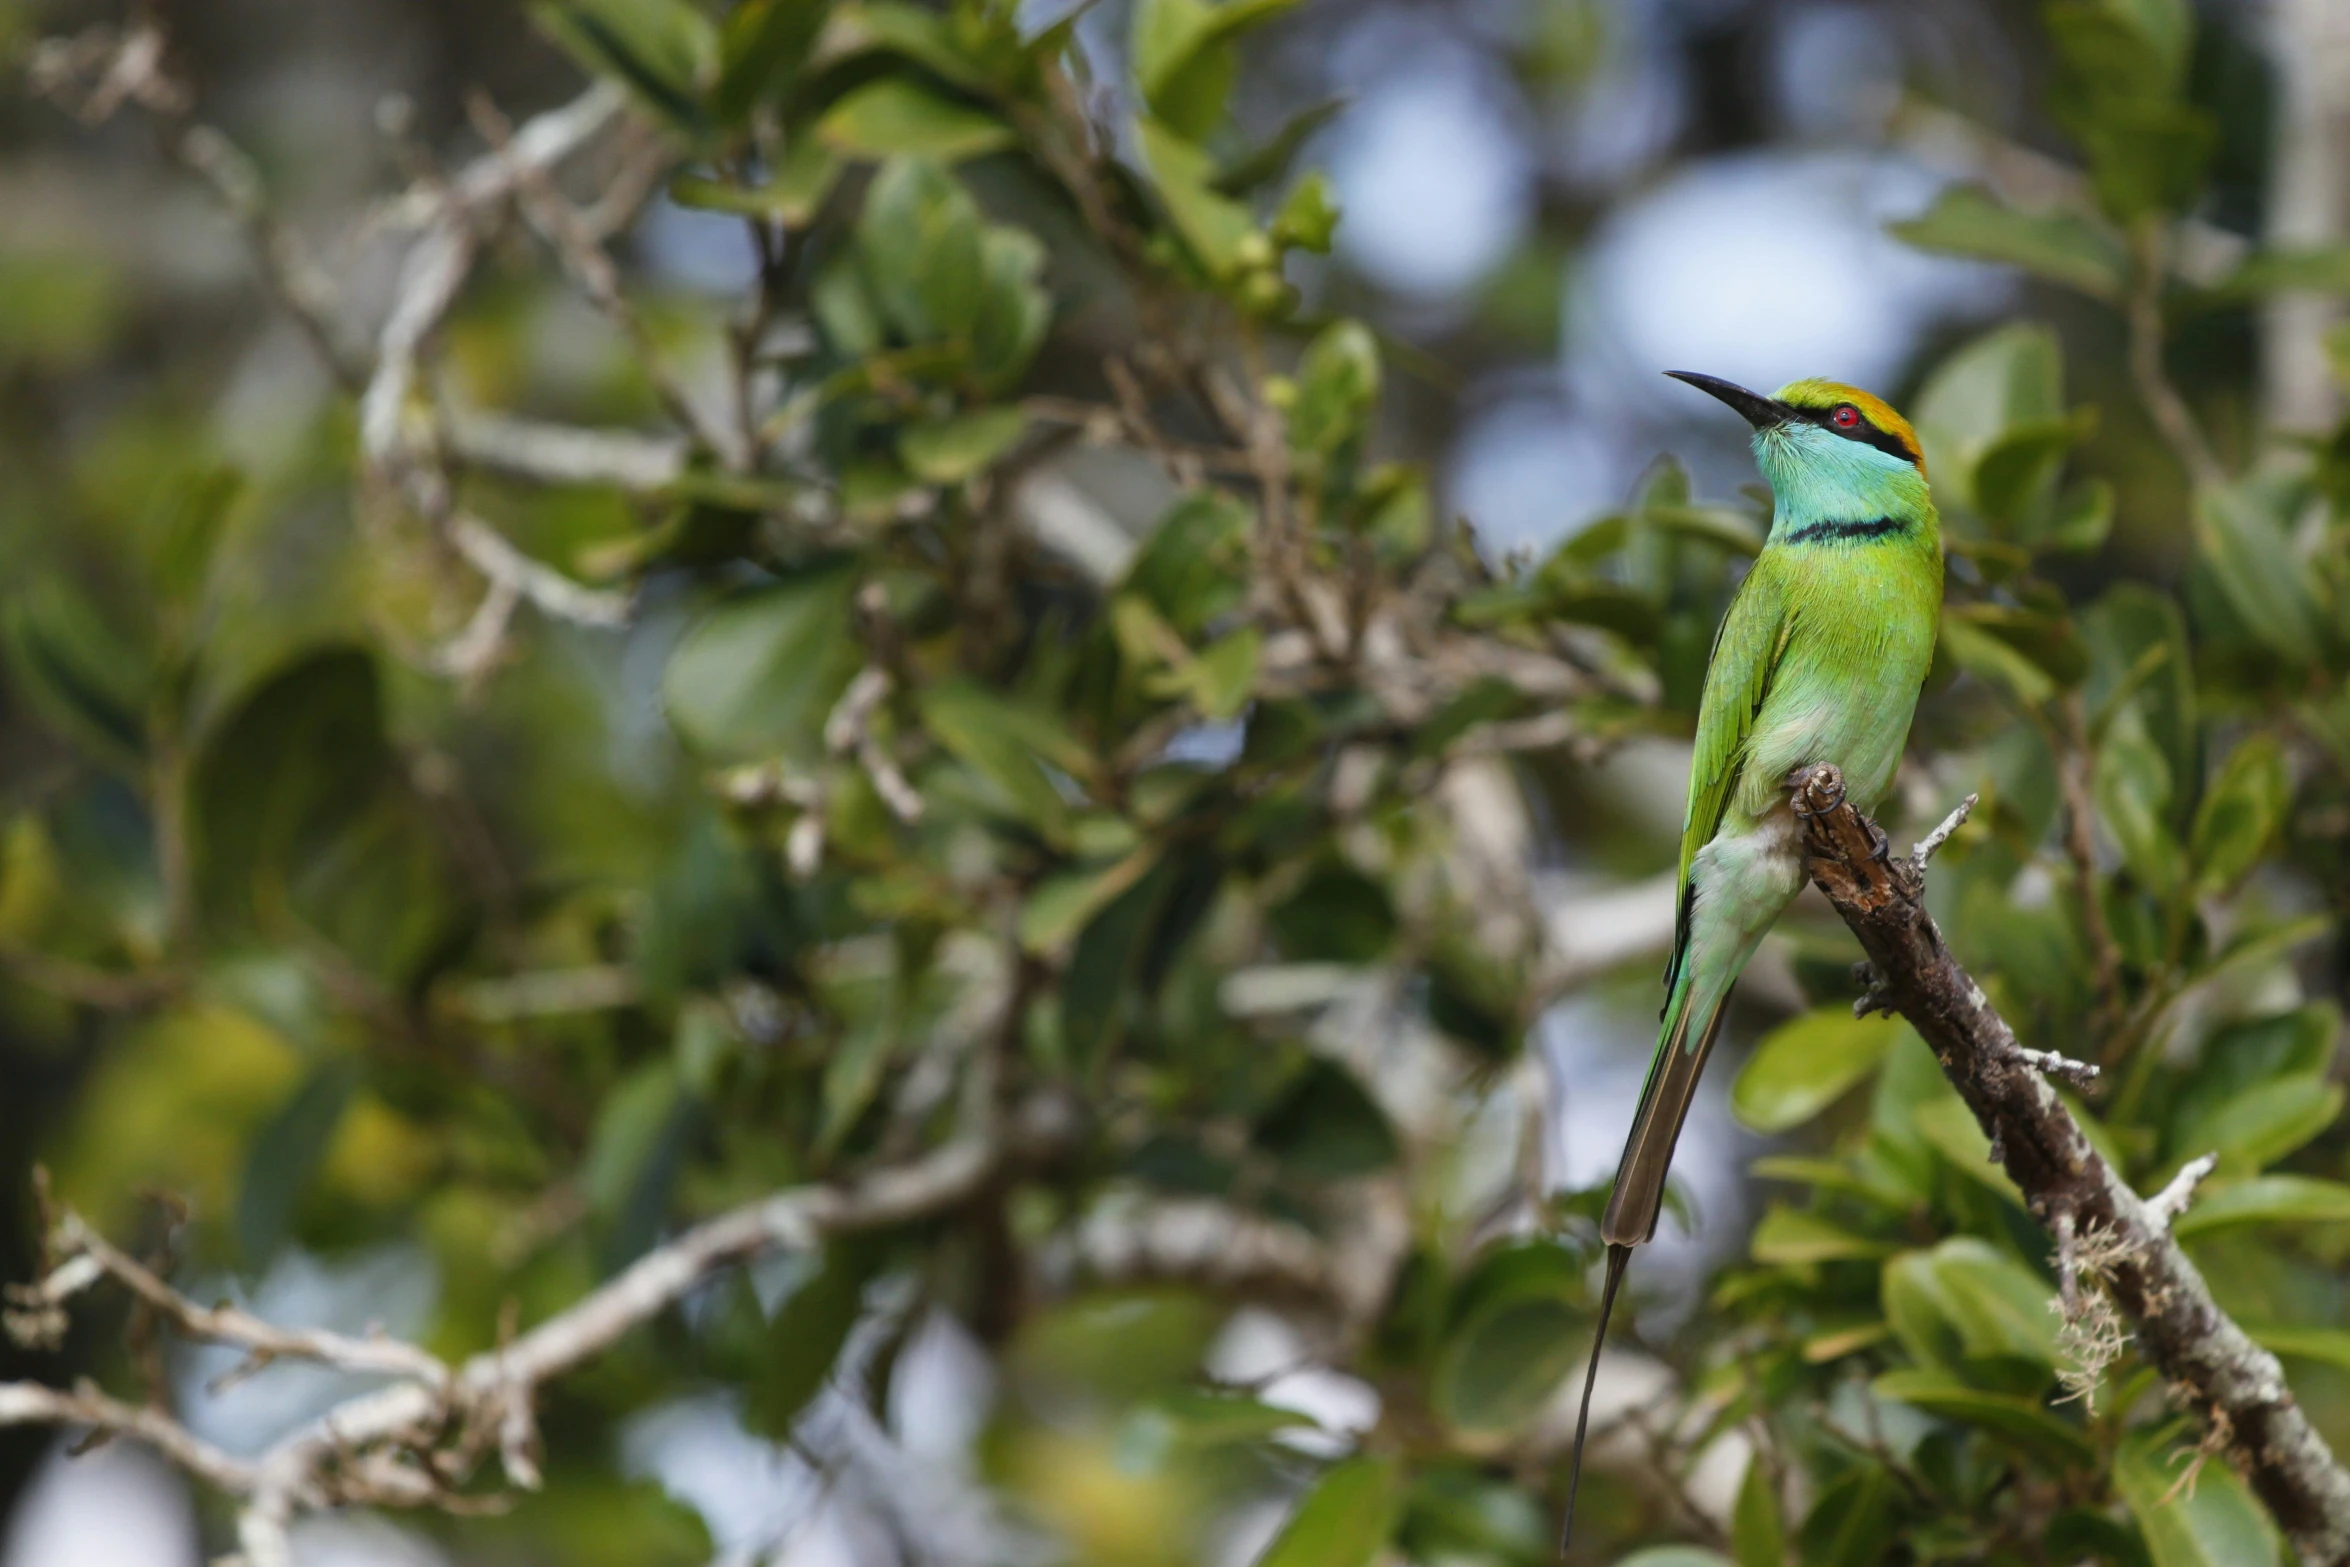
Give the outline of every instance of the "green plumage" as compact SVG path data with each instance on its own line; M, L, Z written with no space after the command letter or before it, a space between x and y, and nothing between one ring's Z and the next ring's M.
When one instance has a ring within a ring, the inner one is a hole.
M1871 809L1892 782L1933 650L1942 591L1941 539L1914 434L1898 414L1868 393L1829 381L1797 381L1767 399L1711 378L1682 376L1737 408L1755 425L1754 451L1776 501L1770 535L1722 621L1704 681L1680 854L1680 904L1660 1035L1601 1228L1609 1253L1598 1339L1632 1249L1653 1237L1674 1147L1733 986L1759 942L1803 885L1801 839L1784 784L1791 770L1823 761L1838 764L1855 805Z

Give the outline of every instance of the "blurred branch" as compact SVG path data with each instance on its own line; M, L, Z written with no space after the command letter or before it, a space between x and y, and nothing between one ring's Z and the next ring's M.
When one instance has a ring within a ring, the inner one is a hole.
M2277 0L2267 8L2276 103L2264 237L2277 250L2307 250L2340 244L2350 226L2350 189L2341 160L2350 144L2350 12L2336 0ZM2327 333L2341 318L2340 302L2317 293L2282 292L2262 308L2261 378L2264 426L2277 432L2316 433L2332 428L2340 400L2326 344Z
M1662 958L1670 948L1674 934L1679 877L1671 871L1634 883L1578 895L1537 893L1545 929L1546 951L1536 987L1539 994L1555 995L1575 988L1629 962Z
M563 270L589 302L628 338L637 362L669 416L683 429L691 432L731 470L748 471L756 457L755 447L722 422L706 419L668 363L668 357L622 289L619 270L604 248L605 232L553 185L544 163L518 158L513 192L522 214L554 253ZM514 128L484 95L471 94L467 105L475 126L495 149L514 145Z
M324 1330L285 1330L230 1305L203 1307L187 1299L140 1262L110 1244L70 1210L61 1216L50 1241L58 1260L45 1277L34 1284L9 1287L10 1329L17 1337L53 1344L62 1329L65 1302L104 1279L113 1279L196 1341L239 1347L256 1366L278 1360L306 1360L348 1371L411 1377L430 1383L445 1382L449 1370L439 1359L414 1346L385 1337L353 1338Z
M2161 225L2151 220L2141 223L2131 237L2134 277L2127 308L2130 370L2140 398L2156 426L2198 489L2224 483L2226 475L2185 399L2170 377L2164 360L2165 326L2162 309L2168 241Z
M1922 881L1887 853L1884 833L1846 802L1840 770L1821 764L1789 778L1796 813L1804 823L1808 872L1862 943L1885 1001L1915 1027L1992 1141L1992 1149L2040 1222L2078 1237L2096 1236L2112 1263L2105 1276L2115 1302L2133 1325L2144 1354L2246 1477L2306 1563L2350 1563L2350 1475L2296 1403L2277 1362L2217 1306L2206 1283L2170 1230L2192 1184L2142 1201L2106 1163L1974 981L1954 960L1924 906Z
M28 76L35 91L92 126L108 120L128 101L153 114L166 154L208 186L243 229L264 286L297 324L345 390L356 392L364 380L364 366L337 319L331 288L292 230L277 219L254 161L222 131L193 117L193 93L167 69L167 37L151 18L122 31L100 25L68 39L43 40L33 51Z
M448 410L442 416L449 451L463 461L508 474L550 484L614 486L633 493L655 492L675 482L684 472L689 448L683 439L615 429L591 429L513 417L492 412Z
M15 1426L51 1426L80 1429L98 1435L127 1437L144 1443L185 1473L233 1497L249 1494L257 1478L254 1467L199 1439L166 1411L155 1407L132 1405L105 1395L85 1382L68 1391L26 1382L0 1383L0 1428Z
M603 1354L631 1330L670 1309L712 1276L777 1247L813 1249L830 1236L897 1225L952 1209L987 1189L1011 1162L1046 1159L1073 1135L1073 1109L1061 1098L1037 1097L1001 1123L982 1094L973 1126L925 1155L840 1181L798 1188L743 1205L686 1231L540 1325L453 1368L406 1342L277 1327L234 1308L198 1306L67 1214L56 1228L57 1264L42 1281L12 1291L11 1331L35 1342L55 1338L66 1302L107 1277L121 1283L192 1337L243 1349L252 1362L297 1358L398 1379L345 1400L250 1460L232 1459L201 1441L163 1410L130 1406L86 1388L69 1393L31 1383L0 1383L0 1425L69 1425L144 1442L186 1472L241 1503L239 1534L246 1567L291 1567L287 1530L296 1513L346 1505L435 1506L462 1512L480 1504L461 1489L482 1458L495 1450L509 1483L529 1490L539 1483L535 1405L539 1386Z

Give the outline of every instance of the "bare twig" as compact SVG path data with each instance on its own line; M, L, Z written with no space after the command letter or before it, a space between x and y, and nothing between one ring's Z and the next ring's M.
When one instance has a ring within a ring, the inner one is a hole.
M710 1276L775 1247L811 1248L832 1235L884 1227L954 1208L984 1190L1010 1161L1049 1158L1073 1133L1073 1111L1059 1098L1034 1099L1004 1126L982 1095L973 1127L922 1157L839 1182L795 1189L744 1205L688 1230L547 1321L452 1369L412 1344L277 1327L234 1308L198 1306L67 1215L59 1241L76 1258L27 1289L58 1301L113 1277L191 1336L240 1348L258 1359L300 1358L396 1378L386 1386L350 1397L249 1461L231 1458L198 1439L164 1411L131 1406L84 1387L70 1393L30 1383L0 1383L0 1424L66 1424L142 1441L195 1477L240 1502L239 1537L248 1565L288 1562L287 1527L302 1512L346 1504L467 1508L458 1490L481 1456L496 1452L510 1484L527 1488L538 1483L533 1407L539 1386L604 1353L629 1331L675 1305Z
M2146 1200L2146 1210L2151 1219L2168 1229L2190 1205L2194 1191L2217 1165L2217 1153L2205 1153L2182 1166L2160 1192Z
M145 18L123 32L100 26L70 39L45 41L35 49L28 74L36 90L90 125L104 122L129 101L153 115L167 155L205 183L244 231L262 283L312 343L319 356L348 391L357 391L365 376L362 364L339 324L333 292L295 234L274 214L255 163L220 130L193 118L194 94L168 69L168 40L154 20Z
M414 1378L428 1384L446 1383L450 1373L444 1362L413 1345L387 1337L356 1338L320 1329L283 1329L231 1305L200 1306L179 1293L147 1267L109 1243L77 1215L68 1212L59 1222L54 1244L65 1262L41 1284L26 1287L59 1300L93 1282L84 1263L118 1282L191 1339L238 1348L257 1361L306 1360L348 1371Z
M518 418L490 412L450 411L443 416L449 453L468 463L545 483L575 485L609 485L636 493L655 493L674 483L684 472L688 448L683 438L655 436L619 429L589 429Z
M518 203L533 229L547 242L565 272L590 303L628 337L639 363L671 418L710 449L731 470L748 471L756 452L723 422L705 418L689 391L668 366L668 358L623 290L618 268L603 247L602 237L548 177L543 165L521 160L514 188ZM494 148L513 145L514 128L486 97L476 93L467 100L472 121Z
M1857 936L1896 1008L1915 1027L1998 1150L2004 1167L2035 1213L2052 1226L2065 1215L2078 1238L2094 1231L2111 1238L2110 1291L2147 1357L2178 1399L2201 1414L2208 1437L2222 1444L2306 1563L2350 1563L2350 1476L2293 1398L2277 1361L2220 1309L2196 1267L2171 1234L2171 1194L2143 1202L2099 1155L1975 983L1950 955L1915 886L1876 858L1881 832L1846 802L1838 768L1813 767L1794 785L1810 875Z
M450 520L449 537L458 551L494 585L504 585L550 618L593 627L614 628L627 624L633 601L628 593L591 589L522 553L495 530L471 515L459 513Z
M248 1494L256 1477L252 1466L201 1440L165 1411L118 1401L83 1382L69 1392L29 1382L0 1383L0 1426L59 1426L128 1437L144 1443L184 1472L229 1495Z
M1909 862L1912 876L1922 881L1932 857L1963 825L1979 801L1978 794L1969 793L1960 802L1928 836L1914 845Z
M2064 1056L2060 1054L2018 1046L2017 1055L2020 1060L2037 1071L2086 1087L2100 1077L2100 1068L2096 1065Z

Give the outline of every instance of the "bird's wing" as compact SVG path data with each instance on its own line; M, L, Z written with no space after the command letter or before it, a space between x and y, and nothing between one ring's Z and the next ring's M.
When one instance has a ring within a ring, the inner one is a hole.
M1668 1004L1687 948L1692 906L1691 870L1698 851L1715 836L1744 763L1748 742L1786 645L1790 624L1776 560L1766 551L1738 588L1716 634L1703 685L1679 862L1679 899L1674 947L1664 978Z

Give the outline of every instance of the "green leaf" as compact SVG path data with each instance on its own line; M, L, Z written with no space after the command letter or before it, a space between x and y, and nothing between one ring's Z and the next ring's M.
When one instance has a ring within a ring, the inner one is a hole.
M825 1250L820 1266L785 1299L767 1324L763 1348L746 1391L743 1425L754 1434L778 1441L789 1435L801 1411L829 1379L835 1360L860 1316L865 1285L875 1269L871 1246L836 1242Z
M2134 704L2124 703L2109 726L2095 757L2092 785L2100 820L2121 850L2124 862L2147 888L2162 898L2185 884L2185 859L2168 824L2174 785L2165 756L2152 739Z
M1213 164L1205 152L1162 124L1144 117L1136 122L1136 133L1147 171L1178 235L1210 279L1227 282L1240 272L1251 248L1250 241L1261 240L1246 208L1212 190Z
M2182 1240L2206 1236L2245 1226L2276 1223L2297 1224L2350 1224L2350 1185L2311 1177L2273 1174L2198 1193L2188 1210L2173 1221L2172 1233Z
M372 657L355 647L332 647L310 652L258 685L206 738L195 760L190 788L191 832L198 879L207 907L226 910L276 896L293 874L358 819L389 784L396 764L383 732L380 693Z
M1262 642L1261 632L1254 626L1243 626L1201 651L1184 672L1186 688L1203 717L1214 723L1236 719L1254 696Z
M1640 523L1662 533L1712 544L1739 556L1754 557L1764 545L1764 535L1749 515L1730 507L1693 504L1645 503L1635 515Z
M238 470L224 465L200 467L169 487L165 498L143 533L149 566L158 597L172 605L187 609L200 596L220 541L248 487Z
M1276 243L1322 254L1329 253L1341 212L1334 188L1327 176L1316 169L1300 179L1283 200L1274 217L1271 232Z
M2350 1373L2350 1330L2298 1327L2287 1324L2245 1328L2251 1337L2264 1348L2279 1356L2304 1359Z
M1882 1466L1862 1463L1821 1492L1797 1534L1800 1559L1805 1567L1882 1567L1897 1534L1897 1484Z
M1366 1567L1377 1558L1394 1530L1403 1489L1393 1460L1363 1456L1338 1463L1323 1474L1258 1561L1257 1567Z
M1952 606L1944 607L1938 647L1962 669L2007 695L2016 705L2027 710L2037 709L2058 694L2055 681L2043 670L2006 641L1987 632Z
M1706 1548L1687 1545L1669 1545L1644 1548L1618 1560L1615 1567L1733 1567L1732 1563L1718 1552ZM1736 1567L1746 1567L1741 1561Z
M1033 740L1042 718L973 681L959 677L936 684L921 694L923 723L940 743L994 787L1002 806L1055 844L1067 841L1071 807L1042 766Z
M2179 1484L2193 1455L2191 1446L2174 1443L2164 1432L2142 1430L2127 1437L2114 1460L2113 1481L2142 1530L2154 1567L2277 1567L2281 1556L2274 1530L2267 1516L2225 1462L2205 1462L2189 1484Z
M1253 1140L1273 1156L1287 1173L1311 1181L1344 1180L1388 1167L1398 1155L1398 1145L1386 1117L1352 1074L1332 1062L1316 1059L1257 1123Z
M1005 225L989 226L982 240L982 297L973 334L973 366L983 384L994 390L1011 386L1027 368L1052 325L1052 296L1039 282L1046 258L1042 242L1025 230Z
M1971 480L1972 468L1982 453L2009 430L2063 419L2062 351L2052 330L2038 323L2014 322L1977 336L1940 361L1917 397L1915 419L1939 489L1959 479ZM1961 492L1971 507L1972 490Z
M1464 1463L1424 1462L1413 1475L1403 1521L1396 1538L1396 1556L1410 1562L1473 1562L1485 1567L1520 1564L1524 1567L1545 1567L1555 1558L1557 1546L1551 1519L1525 1489L1505 1479L1487 1477Z
M2090 678L2085 693L2094 723L2100 730L2132 696L2150 737L2160 746L2175 781L2202 777L2200 724L2184 617L2175 599L2143 584L2123 583L2108 591L2077 617L2092 653Z
M849 158L877 159L905 155L955 162L1001 150L1017 141L1012 128L991 114L945 97L905 76L885 76L853 91L834 104L817 124L816 135L827 147Z
M1131 886L1101 906L1081 930L1065 971L1058 999L1064 1045L1075 1065L1091 1068L1119 1038L1127 996L1140 965L1144 947L1179 870L1163 859Z
M2101 547L2110 533L2114 512L2114 491L2111 484L2102 478L2089 478L2065 489L2050 511L2046 525L2034 535L2032 541L2051 549L2086 555Z
M1975 508L2002 536L2029 540L2036 535L2035 522L2044 515L2052 499L2058 474L2068 452L2091 431L2093 420L2085 415L2012 426L1989 444L1976 462L1973 477Z
M694 1108L672 1061L660 1058L638 1069L605 1096L591 1133L580 1175L580 1187L590 1210L605 1226L597 1258L605 1274L613 1273L648 1249L658 1238L683 1157Z
M2326 1132L2343 1109L2344 1089L2313 1076L2294 1076L2260 1084L2212 1104L2192 1106L2172 1144L2183 1159L2209 1150L2221 1154L2225 1168L2258 1170L2274 1163Z
M2087 1468L2096 1461L2096 1451L2081 1431L2051 1413L2034 1397L1984 1391L1946 1372L1927 1370L1898 1370L1879 1375L1870 1386L1877 1395L1905 1404L1936 1417L1978 1427L2031 1450L2061 1466Z
M1962 1372L1988 1362L2025 1362L2036 1368L2035 1382L2054 1366L2056 1320L2049 1308L2054 1288L2013 1258L1975 1237L1956 1236L1929 1250L1904 1253L1886 1264L1881 1276L1881 1303L1892 1331L1914 1359L1927 1366Z
M1295 401L1288 414L1288 432L1292 446L1300 451L1328 455L1359 434L1381 388L1381 367L1377 345L1369 330L1358 321L1344 318L1323 329L1308 346L1297 369Z
M1205 0L1138 0L1130 24L1130 52L1137 85L1153 114L1189 140L1203 139L1221 120L1236 65L1229 41L1243 30L1290 8L1297 0L1226 0L1218 5Z
M1947 188L1921 217L1889 225L1894 236L1923 249L2013 265L2096 298L2117 302L2127 292L2128 256L2120 237L2103 225L2077 214L2058 212L2027 214L2010 208L1981 186L1960 185Z
M1346 107L1346 99L1336 98L1319 103L1292 116L1264 142L1225 163L1215 178L1214 188L1227 196L1244 197L1281 179L1306 141ZM1318 170L1304 176L1308 181L1319 178Z
M984 472L1011 449L1027 428L1027 416L1018 406L997 406L938 420L904 426L899 433L900 454L910 471L928 483L946 485L962 483Z
M240 1257L248 1269L257 1270L272 1259L286 1239L296 1213L327 1154L358 1084L358 1073L349 1061L330 1058L314 1067L258 1133L248 1153L236 1210L236 1230Z
M0 653L4 653L11 687L46 723L101 762L131 770L143 766L147 743L145 710L148 659L127 645L71 583L60 574L45 574L0 608Z
M2198 891L2207 894L2225 892L2249 873L2281 829L2290 803L2291 784L2283 749L2274 735L2263 730L2243 740L2224 762L2197 812L2191 843Z
M715 758L747 762L779 756L798 765L811 765L822 753L821 727L865 656L853 633L850 602L858 580L854 570L834 565L726 599L693 622L672 655L663 678L663 700L671 722L690 745Z
M2350 247L2330 246L2295 250L2255 249L2225 276L2202 291L2205 297L2217 302L2243 302L2282 292L2350 293Z
M1398 928L1394 906L1384 882L1332 854L1311 862L1294 892L1266 911L1266 927L1286 959L1296 962L1372 965L1388 953Z
M1731 1088L1731 1110L1743 1124L1761 1133L1781 1133L1807 1122L1876 1071L1901 1025L1880 1017L1855 1019L1848 1005L1830 1003L1778 1025L1756 1046Z
M1055 950L1072 937L1109 902L1129 889L1158 862L1155 850L1141 850L1111 864L1057 872L1038 884L1021 910L1019 936L1026 949L1040 953Z
M1916 1107L1910 1117L1918 1133L1957 1173L2021 1207L2023 1198L2003 1168L1989 1159L1990 1143L1967 1105L1954 1093L1945 1092Z
M773 179L757 187L689 175L675 176L669 185L669 197L681 206L767 219L794 231L806 228L837 184L846 166L837 155L813 139L800 140Z
M2045 1535L2046 1552L2054 1559L2080 1564L2101 1563L2106 1567L2153 1567L2142 1537L2136 1527L2090 1508L2076 1506L2061 1511L2051 1520Z
M1787 1544L1780 1500L1767 1465L1759 1453L1750 1458L1736 1501L1732 1521L1732 1538L1738 1567L1786 1567Z
M1219 491L1194 491L1177 500L1143 543L1128 571L1120 592L1139 595L1181 638L1194 638L1240 603L1252 515L1238 500Z
M592 74L617 79L689 139L699 140L711 127L700 97L700 80L717 55L718 38L708 19L687 0L539 0L530 7L534 22Z
M1841 1260L1865 1260L1883 1256L1888 1249L1886 1243L1852 1232L1819 1214L1774 1205L1755 1228L1751 1250L1756 1261L1769 1265L1789 1265Z
M2295 558L2283 523L2270 515L2241 485L2204 485L2195 494L2191 514L2198 553L2227 600L2250 633L2287 661L2302 665L2316 657L2316 612L2307 587L2308 574Z
M985 298L984 226L975 203L958 180L936 161L917 157L897 157L884 162L870 189L856 231L867 278L884 316L905 337L916 342L965 336L973 331Z
M1127 1473L1149 1473L1165 1469L1171 1459L1259 1440L1287 1430L1314 1426L1310 1417L1239 1395L1182 1389L1166 1392L1133 1409L1119 1422L1113 1443L1117 1466Z
M711 95L711 112L721 125L730 128L742 125L763 98L778 97L805 63L828 11L826 0L740 0L721 25L718 44L719 76Z
M1457 1432L1498 1435L1512 1430L1542 1409L1560 1384L1582 1364L1590 1348L1591 1321L1583 1305L1582 1263L1573 1253L1551 1241L1527 1241L1495 1247L1478 1260L1456 1290L1451 1323L1431 1373L1431 1400L1439 1416Z

